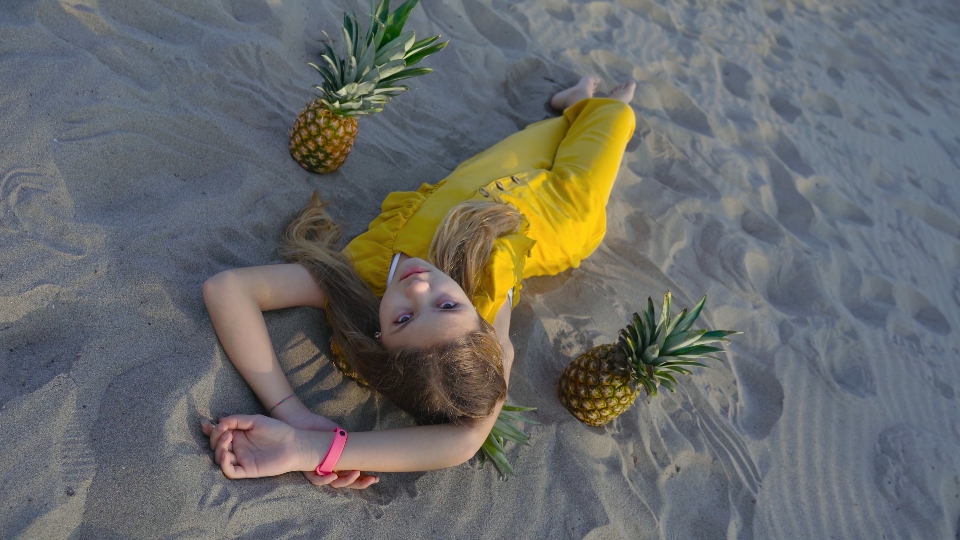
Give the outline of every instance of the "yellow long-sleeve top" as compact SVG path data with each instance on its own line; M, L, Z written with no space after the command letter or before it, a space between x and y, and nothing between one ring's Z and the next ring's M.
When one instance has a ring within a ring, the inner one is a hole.
M392 258L398 252L426 260L430 244L438 225L451 208L468 199L494 200L515 206L525 218L520 233L497 238L472 300L479 314L490 323L507 298L508 291L514 288L513 303L518 303L522 278L540 275L553 275L578 266L601 242L606 230L606 205L627 144L635 129L635 116L629 106L611 99L591 98L580 102L567 109L562 116L533 124L460 165L448 177L434 185L424 184L416 191L391 193L382 204L381 214L371 223L367 231L354 239L343 249L361 276L378 297L384 294Z

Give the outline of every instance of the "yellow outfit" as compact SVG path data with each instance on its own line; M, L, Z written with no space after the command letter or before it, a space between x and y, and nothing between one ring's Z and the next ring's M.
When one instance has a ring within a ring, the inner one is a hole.
M424 184L415 192L392 192L382 204L382 212L370 225L368 231L355 238L343 249L361 276L378 297L384 295L391 260L395 253L401 252L413 257L427 259L429 246L439 223L451 208L466 200L491 198L515 206L526 219L520 233L497 238L472 302L482 317L491 323L511 288L515 288L514 305L518 302L522 278L541 275L553 275L578 266L601 242L606 230L605 207L619 168L625 147L635 128L635 117L629 106L612 99L593 98L581 101L565 110L563 116L535 123L460 165L447 178L434 185Z

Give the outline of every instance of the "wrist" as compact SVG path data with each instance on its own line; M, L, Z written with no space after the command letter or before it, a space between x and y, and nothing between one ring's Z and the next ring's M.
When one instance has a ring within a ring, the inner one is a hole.
M332 432L325 432L297 429L295 435L298 449L297 470L302 471L314 471L325 457L333 441L334 436Z
M285 422L291 425L291 421L309 412L305 405L301 402L297 396L294 395L277 404L273 408L268 411L268 416Z

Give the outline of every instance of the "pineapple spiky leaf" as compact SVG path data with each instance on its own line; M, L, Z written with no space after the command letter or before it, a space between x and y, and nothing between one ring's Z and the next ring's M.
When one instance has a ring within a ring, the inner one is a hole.
M505 404L502 408L493 428L481 447L480 458L481 467L487 459L493 462L500 474L501 478L508 476L516 476L516 472L505 457L504 446L505 441L509 441L529 447L529 435L511 422L522 422L534 424L540 423L516 413L533 411L537 409L532 407L514 406Z

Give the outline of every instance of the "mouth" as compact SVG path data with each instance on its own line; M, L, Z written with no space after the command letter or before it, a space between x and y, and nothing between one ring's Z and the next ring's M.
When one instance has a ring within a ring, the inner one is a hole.
M429 272L428 270L422 267L418 266L413 266L406 270L401 276L399 280L400 282L412 275Z

